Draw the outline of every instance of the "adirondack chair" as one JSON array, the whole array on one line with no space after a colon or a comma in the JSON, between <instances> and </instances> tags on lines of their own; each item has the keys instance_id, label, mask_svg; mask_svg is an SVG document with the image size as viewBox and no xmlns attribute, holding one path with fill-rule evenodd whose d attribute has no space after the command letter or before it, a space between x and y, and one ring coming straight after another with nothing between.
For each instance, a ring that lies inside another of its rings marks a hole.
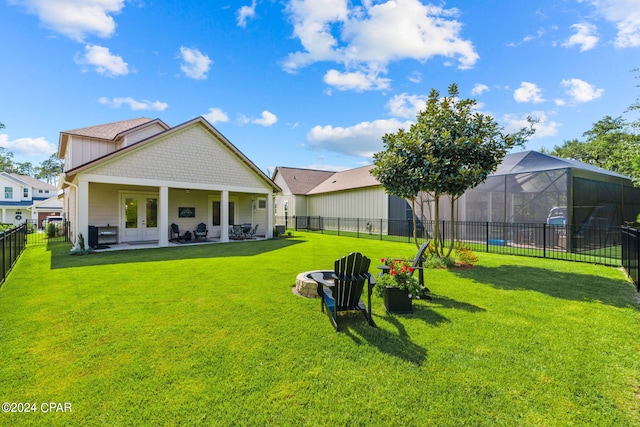
<instances>
[{"instance_id":1,"label":"adirondack chair","mask_svg":"<svg viewBox=\"0 0 640 427\"><path fill-rule=\"evenodd\" d=\"M430 240L427 240L419 249L417 254L412 263L413 270L418 272L419 284L425 288L425 292L429 293L430 291L424 284L423 264L424 260L424 255L430 243ZM390 266L386 265L381 265L383 266L378 266L378 269L382 270L380 274L388 274L390 270ZM421 297L428 299L432 299L427 293Z\"/></svg>"},{"instance_id":2,"label":"adirondack chair","mask_svg":"<svg viewBox=\"0 0 640 427\"><path fill-rule=\"evenodd\" d=\"M182 240L191 240L191 232L187 230L184 235L180 235L179 225L172 223L170 227L170 241L178 241L178 242Z\"/></svg>"},{"instance_id":3,"label":"adirondack chair","mask_svg":"<svg viewBox=\"0 0 640 427\"><path fill-rule=\"evenodd\" d=\"M370 259L359 253L352 253L335 261L334 273L328 278L323 272L312 273L311 278L318 284L317 291L321 299L321 310L326 311L335 329L339 332L338 317L338 312L345 311L361 311L368 322L371 326L376 326L371 316L371 296L375 281L368 271L370 264ZM361 297L366 288L367 296L367 306L361 301Z\"/></svg>"},{"instance_id":4,"label":"adirondack chair","mask_svg":"<svg viewBox=\"0 0 640 427\"><path fill-rule=\"evenodd\" d=\"M202 238L206 241L208 232L207 227L205 223L199 223L197 226L196 230L194 230L194 236L195 240Z\"/></svg>"}]
</instances>

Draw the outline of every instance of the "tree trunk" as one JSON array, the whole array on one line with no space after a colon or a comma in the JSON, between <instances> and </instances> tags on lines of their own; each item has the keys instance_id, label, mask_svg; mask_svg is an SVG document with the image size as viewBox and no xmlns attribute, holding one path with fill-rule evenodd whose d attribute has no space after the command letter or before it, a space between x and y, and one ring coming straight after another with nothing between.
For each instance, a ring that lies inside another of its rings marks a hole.
<instances>
[{"instance_id":1,"label":"tree trunk","mask_svg":"<svg viewBox=\"0 0 640 427\"><path fill-rule=\"evenodd\" d=\"M451 207L450 221L451 233L451 240L449 248L446 257L450 256L454 248L456 236L455 235L455 212L454 208L455 202L458 199L451 196L450 195Z\"/></svg>"},{"instance_id":2,"label":"tree trunk","mask_svg":"<svg viewBox=\"0 0 640 427\"><path fill-rule=\"evenodd\" d=\"M434 193L434 211L433 222L434 220L433 228L434 232L433 234L433 238L435 253L436 257L441 258L443 253L441 237L440 235L439 218L439 200L440 196L438 193Z\"/></svg>"}]
</instances>

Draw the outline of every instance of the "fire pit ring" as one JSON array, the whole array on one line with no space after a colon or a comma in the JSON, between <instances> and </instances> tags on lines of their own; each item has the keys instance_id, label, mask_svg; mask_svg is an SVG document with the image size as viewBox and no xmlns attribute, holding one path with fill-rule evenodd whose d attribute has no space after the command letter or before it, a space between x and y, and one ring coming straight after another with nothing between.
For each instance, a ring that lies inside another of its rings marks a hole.
<instances>
[{"instance_id":1,"label":"fire pit ring","mask_svg":"<svg viewBox=\"0 0 640 427\"><path fill-rule=\"evenodd\" d=\"M296 284L294 288L294 292L299 295L308 298L314 298L318 297L317 290L317 284L311 277L311 273L323 273L325 280L331 280L334 273L333 271L316 270L314 271L309 271L298 274L296 278Z\"/></svg>"}]
</instances>

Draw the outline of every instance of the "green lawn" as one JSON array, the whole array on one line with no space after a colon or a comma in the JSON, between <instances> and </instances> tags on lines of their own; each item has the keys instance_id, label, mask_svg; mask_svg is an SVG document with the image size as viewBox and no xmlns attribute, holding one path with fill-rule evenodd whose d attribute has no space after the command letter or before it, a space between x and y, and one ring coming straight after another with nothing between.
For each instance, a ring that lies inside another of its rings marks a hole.
<instances>
[{"instance_id":1,"label":"green lawn","mask_svg":"<svg viewBox=\"0 0 640 427\"><path fill-rule=\"evenodd\" d=\"M0 291L0 402L36 402L38 413L0 413L0 425L118 426L125 425L244 425L519 426L640 426L640 315L636 290L619 269L588 264L479 253L480 263L470 270L430 270L425 273L434 300L415 302L413 315L386 315L380 299L374 296L374 319L379 328L370 328L361 315L343 317L343 332L336 334L317 300L295 296L291 289L298 272L331 267L334 259L351 251L360 251L373 259L372 272L381 257L412 256L417 249L409 244L296 232L288 239L102 253L79 257L68 255L69 244L28 247ZM43 402L70 403L71 413L42 413Z\"/></svg>"}]
</instances>

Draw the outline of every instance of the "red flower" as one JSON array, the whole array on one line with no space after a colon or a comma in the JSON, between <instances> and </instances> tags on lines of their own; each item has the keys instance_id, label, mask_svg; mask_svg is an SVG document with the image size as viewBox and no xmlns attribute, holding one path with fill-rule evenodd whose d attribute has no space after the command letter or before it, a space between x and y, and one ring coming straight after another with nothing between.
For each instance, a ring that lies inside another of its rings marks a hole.
<instances>
[{"instance_id":1,"label":"red flower","mask_svg":"<svg viewBox=\"0 0 640 427\"><path fill-rule=\"evenodd\" d=\"M390 275L396 275L396 273L397 273L395 269L393 269L390 271Z\"/></svg>"}]
</instances>

